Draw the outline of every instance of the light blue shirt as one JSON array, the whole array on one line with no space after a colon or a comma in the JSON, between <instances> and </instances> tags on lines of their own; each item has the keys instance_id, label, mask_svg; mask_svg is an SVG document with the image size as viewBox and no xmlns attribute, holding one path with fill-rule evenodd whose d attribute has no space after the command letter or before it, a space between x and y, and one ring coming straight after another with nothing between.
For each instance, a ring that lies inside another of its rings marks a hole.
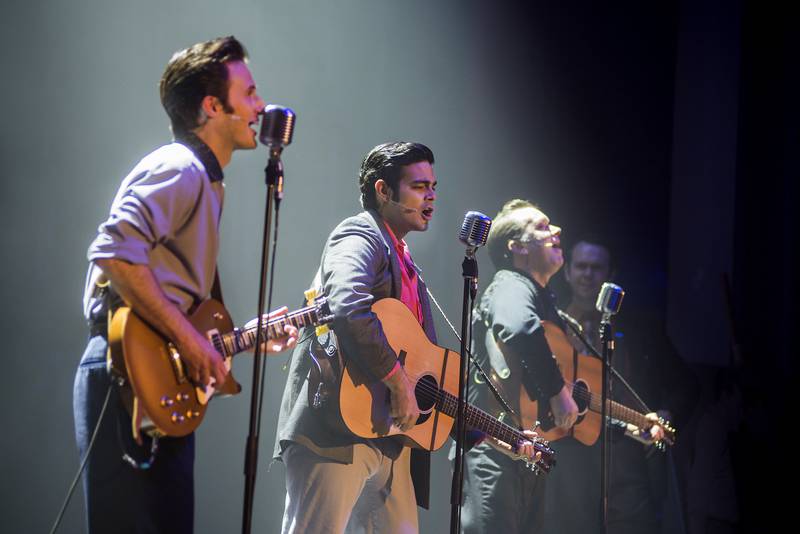
<instances>
[{"instance_id":1,"label":"light blue shirt","mask_svg":"<svg viewBox=\"0 0 800 534\"><path fill-rule=\"evenodd\" d=\"M221 180L211 181L205 166L194 152L183 144L175 142L157 149L143 158L123 181L112 204L108 218L99 226L97 235L88 250L89 267L84 294L84 313L87 319L105 314L104 302L97 298L96 282L101 279L102 272L94 262L99 259L118 259L134 264L148 265L168 299L185 312L194 304L208 297L213 284L219 245L219 225L224 201L224 186Z\"/></svg>"}]
</instances>

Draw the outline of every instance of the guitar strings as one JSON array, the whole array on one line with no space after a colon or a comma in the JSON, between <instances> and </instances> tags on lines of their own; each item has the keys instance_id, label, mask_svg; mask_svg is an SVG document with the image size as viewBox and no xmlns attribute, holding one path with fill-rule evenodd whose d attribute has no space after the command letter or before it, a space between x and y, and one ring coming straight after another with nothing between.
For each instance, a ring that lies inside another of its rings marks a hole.
<instances>
[{"instance_id":1,"label":"guitar strings","mask_svg":"<svg viewBox=\"0 0 800 534\"><path fill-rule=\"evenodd\" d=\"M573 396L578 396L580 400L584 400L588 402L590 411L600 412L602 401L596 393L582 388L574 389L578 382L565 382L569 385L573 387ZM641 420L647 423L657 424L647 419L645 415L614 400L608 399L610 406L610 413L616 410L616 415L621 416L615 418L627 417L631 419ZM673 430L667 421L661 421L660 425L665 433L665 438L672 439ZM610 418L615 416L609 413ZM596 407L592 410L592 406ZM641 427L642 425L636 425Z\"/></svg>"},{"instance_id":2,"label":"guitar strings","mask_svg":"<svg viewBox=\"0 0 800 534\"><path fill-rule=\"evenodd\" d=\"M577 395L580 399L588 402L591 408L593 401L595 405L602 405L602 399L598 397L597 393L582 388L574 389L578 382L568 382L567 384L573 387L573 395ZM612 399L607 399L612 410L616 409L618 414L625 414L632 418L648 420L645 415L632 408L627 407ZM596 411L602 408L598 407Z\"/></svg>"},{"instance_id":3,"label":"guitar strings","mask_svg":"<svg viewBox=\"0 0 800 534\"><path fill-rule=\"evenodd\" d=\"M496 430L509 434L517 440L530 440L522 432L498 420L475 406L471 404L467 406L478 420L477 422L496 426ZM457 398L451 393L434 384L419 380L415 388L428 395L427 400L434 400L434 406L443 405L448 402L457 402ZM593 392L578 388L577 395L591 404L592 400L597 400ZM617 403L611 399L612 407L616 407L619 411L626 411L634 415L638 418L645 417L634 410ZM536 440L533 445L540 445ZM568 383L574 387L576 383ZM573 389L574 395L576 391ZM534 438L538 440L542 438Z\"/></svg>"},{"instance_id":4,"label":"guitar strings","mask_svg":"<svg viewBox=\"0 0 800 534\"><path fill-rule=\"evenodd\" d=\"M281 323L290 324L292 320L298 317L302 318L302 324L297 324L300 328L314 323L314 312L315 306L309 306L270 320L266 323L262 325L262 329L267 330L268 342L269 338L269 330L277 328ZM234 349L238 348L238 337L246 335L251 336L257 330L258 324L239 330L237 337L237 332L228 332L220 336L221 340L223 344L230 343ZM310 315L309 320L305 320L305 315Z\"/></svg>"},{"instance_id":5,"label":"guitar strings","mask_svg":"<svg viewBox=\"0 0 800 534\"><path fill-rule=\"evenodd\" d=\"M518 441L523 440L531 441L531 439L520 431L495 418L474 405L468 404L468 408L477 419L478 423L488 424L493 426L495 430L499 431L511 436ZM430 396L427 400L434 400L434 407L438 405L444 406L447 401L457 403L457 397L435 384L432 384L418 379L415 391L418 387L421 391ZM547 462L553 453L552 449L542 444L543 438L533 438L534 447L537 451L542 452L542 460L539 462ZM578 393L585 398L591 399L593 393L579 388ZM638 413L629 408L619 405L620 408L628 410L635 413ZM572 383L570 385L574 386L576 384Z\"/></svg>"},{"instance_id":6,"label":"guitar strings","mask_svg":"<svg viewBox=\"0 0 800 534\"><path fill-rule=\"evenodd\" d=\"M523 440L532 442L536 451L542 453L542 458L539 462L547 464L553 452L549 447L541 443L543 441L540 437L532 438L527 436L520 431L498 420L474 405L468 404L468 409L477 418L478 422L494 426L496 430L512 436L518 442ZM438 405L443 405L448 402L457 402L457 397L445 390L435 385L430 384L418 379L417 386L423 392L432 396L428 400L434 400L434 407Z\"/></svg>"}]
</instances>

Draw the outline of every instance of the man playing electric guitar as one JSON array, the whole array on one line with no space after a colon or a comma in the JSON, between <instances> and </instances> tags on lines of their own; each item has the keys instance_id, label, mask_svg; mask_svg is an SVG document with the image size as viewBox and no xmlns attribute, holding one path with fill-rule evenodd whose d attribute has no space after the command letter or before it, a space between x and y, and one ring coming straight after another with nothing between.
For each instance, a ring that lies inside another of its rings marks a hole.
<instances>
[{"instance_id":1,"label":"man playing electric guitar","mask_svg":"<svg viewBox=\"0 0 800 534\"><path fill-rule=\"evenodd\" d=\"M221 354L191 324L185 315L210 296L215 276L224 189L222 169L229 163L235 150L256 148L256 133L252 128L265 104L256 91L243 46L232 36L200 43L175 54L166 66L160 85L161 101L170 119L175 140L146 155L122 182L106 221L102 223L87 255L90 261L83 306L92 332L75 378L74 403L76 437L81 457L86 454L94 428L101 423L83 476L89 533L193 532L193 486L194 434L156 441L146 438L143 448L132 437L131 418L124 407L119 388L113 387L105 364L108 344L107 315L124 302L140 317L175 345L192 382L203 387L212 379L223 385L228 373ZM296 329L287 326L287 338L271 340L267 349L277 351L294 344Z\"/></svg>"},{"instance_id":2,"label":"man playing electric guitar","mask_svg":"<svg viewBox=\"0 0 800 534\"><path fill-rule=\"evenodd\" d=\"M551 424L568 430L575 421L578 411L545 339L542 320L560 324L552 295L547 288L548 282L563 264L559 227L551 224L548 216L528 201L513 200L506 203L494 219L487 243L488 252L497 272L478 303L473 324L473 352L512 409L519 415L520 389L547 406L552 416ZM537 476L481 443L466 454L463 530L468 533L500 532L507 534L539 531L543 516L545 476ZM497 416L507 417L478 374L473 376L470 386L470 401ZM505 418L509 424L518 424L517 420Z\"/></svg>"}]
</instances>

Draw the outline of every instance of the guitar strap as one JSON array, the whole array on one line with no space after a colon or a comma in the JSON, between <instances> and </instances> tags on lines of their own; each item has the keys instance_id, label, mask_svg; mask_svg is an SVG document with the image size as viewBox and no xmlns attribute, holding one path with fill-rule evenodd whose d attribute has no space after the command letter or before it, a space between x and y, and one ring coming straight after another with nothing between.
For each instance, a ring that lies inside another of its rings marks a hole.
<instances>
[{"instance_id":1,"label":"guitar strap","mask_svg":"<svg viewBox=\"0 0 800 534\"><path fill-rule=\"evenodd\" d=\"M507 410L498 415L498 419L503 421L504 415L509 416L520 429L524 427L521 417L508 404L502 396L500 392L505 392L505 388L501 381L509 378L511 373L504 356L497 342L491 329L487 326L484 338L484 343L490 363L491 371L487 377L483 372L484 380L488 380L487 384L499 402ZM478 373L475 373L475 381L479 381ZM535 426L538 427L538 420Z\"/></svg>"},{"instance_id":2,"label":"guitar strap","mask_svg":"<svg viewBox=\"0 0 800 534\"><path fill-rule=\"evenodd\" d=\"M215 266L214 280L210 292L210 297L218 301L224 305L224 302L221 289L218 266ZM204 301L204 298L196 298L190 307L187 311L187 315L192 315Z\"/></svg>"},{"instance_id":3,"label":"guitar strap","mask_svg":"<svg viewBox=\"0 0 800 534\"><path fill-rule=\"evenodd\" d=\"M496 373L498 377L505 380L509 377L511 373L504 356L499 347L496 341L492 330L486 325L484 344L487 352L491 367Z\"/></svg>"},{"instance_id":4,"label":"guitar strap","mask_svg":"<svg viewBox=\"0 0 800 534\"><path fill-rule=\"evenodd\" d=\"M216 266L215 269L214 281L211 290L211 297L218 301L224 305L224 302L222 294L218 266Z\"/></svg>"},{"instance_id":5,"label":"guitar strap","mask_svg":"<svg viewBox=\"0 0 800 534\"><path fill-rule=\"evenodd\" d=\"M517 425L522 429L521 419L511 407L500 392L502 386L495 381L485 372L480 364L468 348L467 350L470 360L476 369L475 376L476 382L480 382L479 377L483 378L482 382L486 384L488 388L499 403L514 420ZM455 328L446 315L427 284L425 284L427 294L452 331L456 338L460 341L461 338Z\"/></svg>"}]
</instances>

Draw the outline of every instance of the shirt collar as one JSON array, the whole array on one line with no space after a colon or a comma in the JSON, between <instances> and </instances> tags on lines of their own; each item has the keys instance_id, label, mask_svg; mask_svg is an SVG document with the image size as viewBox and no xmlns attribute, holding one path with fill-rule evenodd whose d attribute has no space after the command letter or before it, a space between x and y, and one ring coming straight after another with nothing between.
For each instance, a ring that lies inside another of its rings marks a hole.
<instances>
[{"instance_id":1,"label":"shirt collar","mask_svg":"<svg viewBox=\"0 0 800 534\"><path fill-rule=\"evenodd\" d=\"M519 274L523 276L529 280L533 283L538 292L542 292L552 296L555 299L555 293L547 286L542 286L530 273L518 268L513 267L509 267L508 270Z\"/></svg>"},{"instance_id":2,"label":"shirt collar","mask_svg":"<svg viewBox=\"0 0 800 534\"><path fill-rule=\"evenodd\" d=\"M176 136L176 142L180 143L189 148L204 166L211 182L223 181L224 175L218 160L211 149L193 132L186 132Z\"/></svg>"},{"instance_id":3,"label":"shirt collar","mask_svg":"<svg viewBox=\"0 0 800 534\"><path fill-rule=\"evenodd\" d=\"M392 229L386 221L383 221L384 225L386 228L392 241L394 248L402 254L404 254L408 251L407 246L404 240L398 240Z\"/></svg>"}]
</instances>

